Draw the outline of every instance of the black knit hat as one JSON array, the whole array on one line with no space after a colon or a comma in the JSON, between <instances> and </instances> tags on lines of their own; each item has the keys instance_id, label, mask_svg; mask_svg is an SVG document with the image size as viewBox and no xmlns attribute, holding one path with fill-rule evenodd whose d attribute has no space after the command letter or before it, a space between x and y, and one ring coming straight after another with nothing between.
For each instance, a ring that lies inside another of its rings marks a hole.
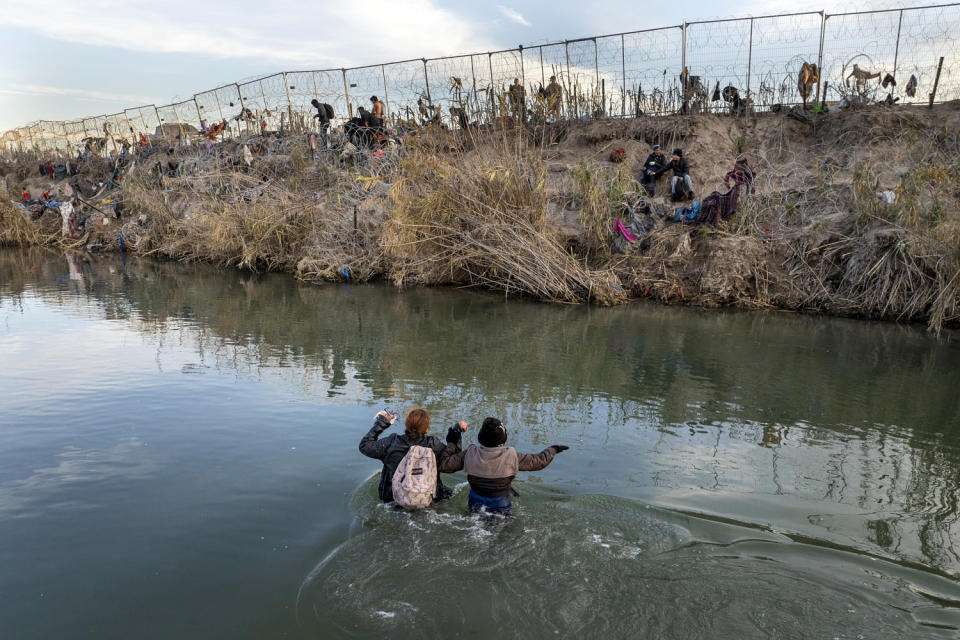
<instances>
[{"instance_id":1,"label":"black knit hat","mask_svg":"<svg viewBox=\"0 0 960 640\"><path fill-rule=\"evenodd\" d=\"M683 156L683 152L682 149L677 148L673 150L673 155L681 157Z\"/></svg>"},{"instance_id":2,"label":"black knit hat","mask_svg":"<svg viewBox=\"0 0 960 640\"><path fill-rule=\"evenodd\" d=\"M494 447L502 445L507 441L507 433L503 424L499 419L491 417L487 417L483 422L478 434L477 439L482 446L489 447Z\"/></svg>"}]
</instances>

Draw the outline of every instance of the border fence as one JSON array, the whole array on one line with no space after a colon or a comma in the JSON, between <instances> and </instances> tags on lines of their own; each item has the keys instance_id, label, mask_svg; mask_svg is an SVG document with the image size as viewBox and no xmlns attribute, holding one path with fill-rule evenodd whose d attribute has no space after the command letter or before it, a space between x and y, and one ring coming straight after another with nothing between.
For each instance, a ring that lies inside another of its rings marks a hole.
<instances>
[{"instance_id":1,"label":"border fence","mask_svg":"<svg viewBox=\"0 0 960 640\"><path fill-rule=\"evenodd\" d=\"M515 106L508 88L517 78L524 88L523 109L544 114L544 89L555 76L563 91L553 116L571 118L618 117L685 112L727 111L730 107L716 93L730 86L757 112L803 103L797 76L804 63L816 64L819 74L806 102L854 97L875 101L888 94L900 104L943 102L960 98L960 3L908 8L828 14L823 11L691 22L670 26L490 52L335 69L281 72L208 90L175 104L132 107L118 113L63 121L38 121L3 133L0 152L72 152L83 149L110 152L145 136L178 138L205 123L226 122L225 137L268 131L305 132L313 127L311 100L331 104L339 121L352 116L373 94L380 97L390 124L420 124L434 118L458 127L453 109L462 109L471 122L482 123L514 114ZM883 81L890 75L896 86Z\"/></svg>"}]
</instances>

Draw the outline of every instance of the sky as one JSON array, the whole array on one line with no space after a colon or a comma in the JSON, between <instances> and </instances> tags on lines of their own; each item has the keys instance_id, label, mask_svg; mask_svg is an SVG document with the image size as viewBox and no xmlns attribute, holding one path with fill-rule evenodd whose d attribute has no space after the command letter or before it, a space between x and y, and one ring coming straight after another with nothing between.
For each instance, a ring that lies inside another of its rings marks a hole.
<instances>
[{"instance_id":1,"label":"sky","mask_svg":"<svg viewBox=\"0 0 960 640\"><path fill-rule=\"evenodd\" d=\"M128 0L4 0L0 33L0 131L38 120L66 120L111 113L146 104L167 104L217 86L280 71L349 67L391 61L486 51L678 24L684 21L820 10L835 12L922 5L922 1L870 0L831 0L801 7L793 0L689 0L683 3L656 3L652 11L633 1L506 0L486 2L457 2L450 0L365 0L358 2L267 0L209 0L205 2Z\"/></svg>"}]
</instances>

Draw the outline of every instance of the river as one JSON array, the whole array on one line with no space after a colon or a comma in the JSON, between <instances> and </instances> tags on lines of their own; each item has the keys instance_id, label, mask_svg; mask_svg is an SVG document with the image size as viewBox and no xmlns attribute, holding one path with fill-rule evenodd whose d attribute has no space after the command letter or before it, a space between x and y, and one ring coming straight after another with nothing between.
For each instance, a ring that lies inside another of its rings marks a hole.
<instances>
[{"instance_id":1,"label":"river","mask_svg":"<svg viewBox=\"0 0 960 640\"><path fill-rule=\"evenodd\" d=\"M1 250L0 267L0 621L3 638L765 638L960 638L960 510L960 335L933 336L921 327L775 313L712 311L638 304L611 309L540 304L474 291L298 283L291 278L116 257L87 259L44 251ZM458 494L436 509L408 514L384 508L375 500L378 464L356 450L377 409L419 405L431 411L435 434L459 418L469 421L468 444L485 415L502 417L518 450L535 452L554 442L571 446L543 471L519 475L513 519L468 517L464 474L445 477Z\"/></svg>"}]
</instances>

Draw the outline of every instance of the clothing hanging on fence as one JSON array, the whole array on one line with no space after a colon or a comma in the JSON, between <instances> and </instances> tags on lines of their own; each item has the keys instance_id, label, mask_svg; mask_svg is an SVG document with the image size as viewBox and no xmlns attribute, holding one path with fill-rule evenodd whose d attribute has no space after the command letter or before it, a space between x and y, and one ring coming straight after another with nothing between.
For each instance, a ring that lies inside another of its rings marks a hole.
<instances>
[{"instance_id":1,"label":"clothing hanging on fence","mask_svg":"<svg viewBox=\"0 0 960 640\"><path fill-rule=\"evenodd\" d=\"M905 88L906 95L910 97L915 97L918 83L917 76L912 74Z\"/></svg>"},{"instance_id":2,"label":"clothing hanging on fence","mask_svg":"<svg viewBox=\"0 0 960 640\"><path fill-rule=\"evenodd\" d=\"M888 88L888 84L891 87L896 87L896 81L893 76L888 72L884 77L881 84L883 88Z\"/></svg>"},{"instance_id":3,"label":"clothing hanging on fence","mask_svg":"<svg viewBox=\"0 0 960 640\"><path fill-rule=\"evenodd\" d=\"M714 91L712 95L712 102L716 102L721 100L721 95L719 85L719 81L717 81Z\"/></svg>"}]
</instances>

